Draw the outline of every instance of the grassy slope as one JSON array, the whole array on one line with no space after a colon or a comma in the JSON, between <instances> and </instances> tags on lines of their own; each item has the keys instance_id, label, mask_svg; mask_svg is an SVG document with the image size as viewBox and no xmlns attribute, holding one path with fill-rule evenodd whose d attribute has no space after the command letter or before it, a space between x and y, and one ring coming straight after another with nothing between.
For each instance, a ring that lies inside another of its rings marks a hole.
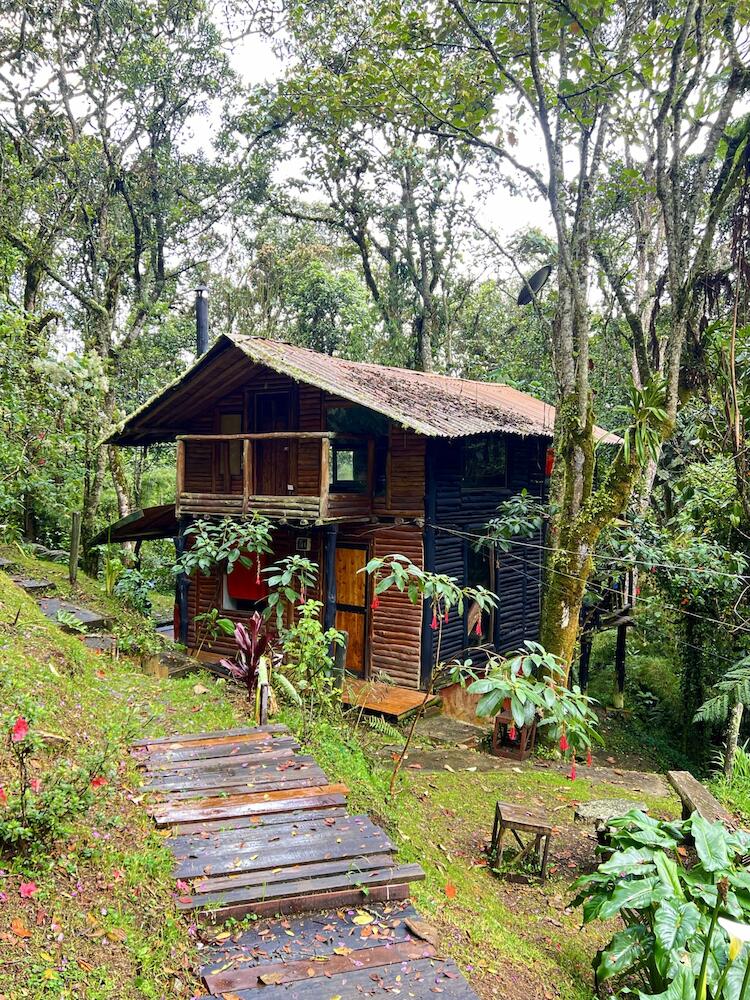
<instances>
[{"instance_id":1,"label":"grassy slope","mask_svg":"<svg viewBox=\"0 0 750 1000\"><path fill-rule=\"evenodd\" d=\"M483 998L502 996L508 1000L532 997L591 998L592 992L591 961L595 952L611 935L617 927L580 929L580 914L566 910L572 880L594 865L594 844L586 828L572 823L572 805L592 798L629 797L646 801L653 815L678 815L674 799L651 799L640 792L586 781L584 767L574 783L558 772L514 769L492 773L404 772L395 802L387 802L388 769L371 765L365 750L346 733L324 723L314 733L312 749L332 779L347 782L355 809L369 809L386 827L400 846L400 858L421 863L427 878L413 887L416 904L440 929L442 948L457 960ZM490 835L494 806L498 799L553 811L561 828L553 843L551 876L545 885L522 886L494 876L487 870L484 849Z\"/></svg>"},{"instance_id":2,"label":"grassy slope","mask_svg":"<svg viewBox=\"0 0 750 1000\"><path fill-rule=\"evenodd\" d=\"M74 760L81 748L116 740L120 743L119 765L88 815L79 820L51 859L3 861L0 889L6 896L0 904L0 996L17 1000L40 997L131 998L190 995L195 985L189 971L195 960L193 940L184 921L176 919L169 854L129 789L137 787L125 748L134 735L219 728L236 724L235 710L221 687L205 680L209 694L194 695L195 677L164 683L142 676L128 660L116 661L89 652L76 637L65 633L42 617L35 604L0 572L0 712L4 725L20 711L33 708L37 728L67 737L66 747L32 761L32 772L43 779L46 766L55 754ZM102 595L93 581L81 579L88 605L117 612L119 627L138 627L137 616L125 615ZM13 789L12 761L4 738L0 743L0 784ZM61 571L51 565L26 563L35 576L57 577ZM18 896L21 881L35 881L39 891L29 900Z\"/></svg>"}]
</instances>

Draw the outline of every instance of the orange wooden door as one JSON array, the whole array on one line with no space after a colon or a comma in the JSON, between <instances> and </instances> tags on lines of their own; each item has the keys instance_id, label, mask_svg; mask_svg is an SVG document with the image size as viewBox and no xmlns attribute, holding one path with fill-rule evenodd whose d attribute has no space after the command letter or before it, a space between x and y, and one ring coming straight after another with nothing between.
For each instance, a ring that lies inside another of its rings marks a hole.
<instances>
[{"instance_id":1,"label":"orange wooden door","mask_svg":"<svg viewBox=\"0 0 750 1000\"><path fill-rule=\"evenodd\" d=\"M287 496L290 471L290 440L260 441L257 446L256 491L259 496ZM256 432L281 432L289 429L289 418L290 398L288 393L282 392L258 393L256 404Z\"/></svg>"},{"instance_id":2,"label":"orange wooden door","mask_svg":"<svg viewBox=\"0 0 750 1000\"><path fill-rule=\"evenodd\" d=\"M367 575L363 572L368 556L367 547L338 546L336 550L336 615L335 624L337 629L348 632L348 641L346 669L360 677L365 677L367 661L367 628L368 624Z\"/></svg>"}]
</instances>

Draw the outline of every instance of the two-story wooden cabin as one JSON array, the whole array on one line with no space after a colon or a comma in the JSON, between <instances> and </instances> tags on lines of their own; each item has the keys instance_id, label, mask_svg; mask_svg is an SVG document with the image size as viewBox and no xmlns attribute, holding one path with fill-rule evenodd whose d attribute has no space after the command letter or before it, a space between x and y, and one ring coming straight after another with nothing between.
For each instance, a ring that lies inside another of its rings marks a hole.
<instances>
[{"instance_id":1,"label":"two-story wooden cabin","mask_svg":"<svg viewBox=\"0 0 750 1000\"><path fill-rule=\"evenodd\" d=\"M300 551L318 562L325 622L348 632L347 670L363 678L383 673L402 686L424 687L434 664L434 635L423 609L395 590L384 593L377 610L371 609L368 577L360 571L371 556L399 552L424 568L452 575L465 585L482 585L498 593L498 611L482 616L478 635L476 607L450 620L443 634L442 659L480 643L507 651L538 632L541 552L531 539L502 556L476 550L473 541L502 500L526 488L534 496L544 496L555 410L540 400L509 387L339 359L280 342L240 335L222 336L184 375L127 419L109 441L122 446L177 441L176 515L162 508L140 513L112 532L113 539L163 536L204 515L242 517L257 510L275 522L273 560ZM175 635L189 646L196 642L195 616L217 604L228 617L240 621L263 603L264 591L254 573L237 569L229 575L195 576L185 590ZM213 653L231 651L231 642L209 647Z\"/></svg>"}]
</instances>

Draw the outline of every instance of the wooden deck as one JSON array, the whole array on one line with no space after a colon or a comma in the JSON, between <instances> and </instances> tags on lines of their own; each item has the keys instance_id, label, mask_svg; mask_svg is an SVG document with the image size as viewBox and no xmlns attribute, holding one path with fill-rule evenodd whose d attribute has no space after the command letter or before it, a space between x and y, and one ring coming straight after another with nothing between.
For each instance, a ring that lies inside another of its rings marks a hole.
<instances>
[{"instance_id":1,"label":"wooden deck","mask_svg":"<svg viewBox=\"0 0 750 1000\"><path fill-rule=\"evenodd\" d=\"M346 786L332 783L283 726L273 725L139 741L132 750L144 774L147 808L158 826L170 829L165 842L175 858L174 875L180 890L178 907L207 928L231 917L307 914L289 919L261 920L236 936L215 935L200 974L210 996L248 1000L262 987L264 1000L327 1000L331 997L382 996L395 992L425 1000L438 992L456 1000L477 1000L453 963L437 958L433 934L408 903L409 883L425 877L419 865L398 863L393 842L366 815L352 816L346 810Z\"/></svg>"},{"instance_id":2,"label":"wooden deck","mask_svg":"<svg viewBox=\"0 0 750 1000\"><path fill-rule=\"evenodd\" d=\"M342 700L345 705L361 708L399 719L421 706L426 693L415 689L382 682L371 682L347 678L344 683L342 694ZM438 696L431 696L427 703L428 707L439 700Z\"/></svg>"}]
</instances>

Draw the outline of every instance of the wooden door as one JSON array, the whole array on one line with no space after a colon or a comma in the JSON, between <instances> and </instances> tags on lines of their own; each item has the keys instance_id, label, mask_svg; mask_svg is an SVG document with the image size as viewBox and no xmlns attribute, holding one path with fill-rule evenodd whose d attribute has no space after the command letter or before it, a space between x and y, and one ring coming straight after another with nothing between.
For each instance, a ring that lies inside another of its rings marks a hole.
<instances>
[{"instance_id":1,"label":"wooden door","mask_svg":"<svg viewBox=\"0 0 750 1000\"><path fill-rule=\"evenodd\" d=\"M366 547L339 545L336 550L336 614L335 625L337 629L348 632L348 643L346 669L357 676L364 678L366 674L368 617L367 574L362 571L367 563L368 553Z\"/></svg>"},{"instance_id":2,"label":"wooden door","mask_svg":"<svg viewBox=\"0 0 750 1000\"><path fill-rule=\"evenodd\" d=\"M257 442L256 459L256 494L266 496L286 496L289 492L290 463L289 459L291 442L287 440ZM275 393L259 393L256 398L256 429L257 433L286 431L290 429L289 422L290 396L285 391Z\"/></svg>"}]
</instances>

